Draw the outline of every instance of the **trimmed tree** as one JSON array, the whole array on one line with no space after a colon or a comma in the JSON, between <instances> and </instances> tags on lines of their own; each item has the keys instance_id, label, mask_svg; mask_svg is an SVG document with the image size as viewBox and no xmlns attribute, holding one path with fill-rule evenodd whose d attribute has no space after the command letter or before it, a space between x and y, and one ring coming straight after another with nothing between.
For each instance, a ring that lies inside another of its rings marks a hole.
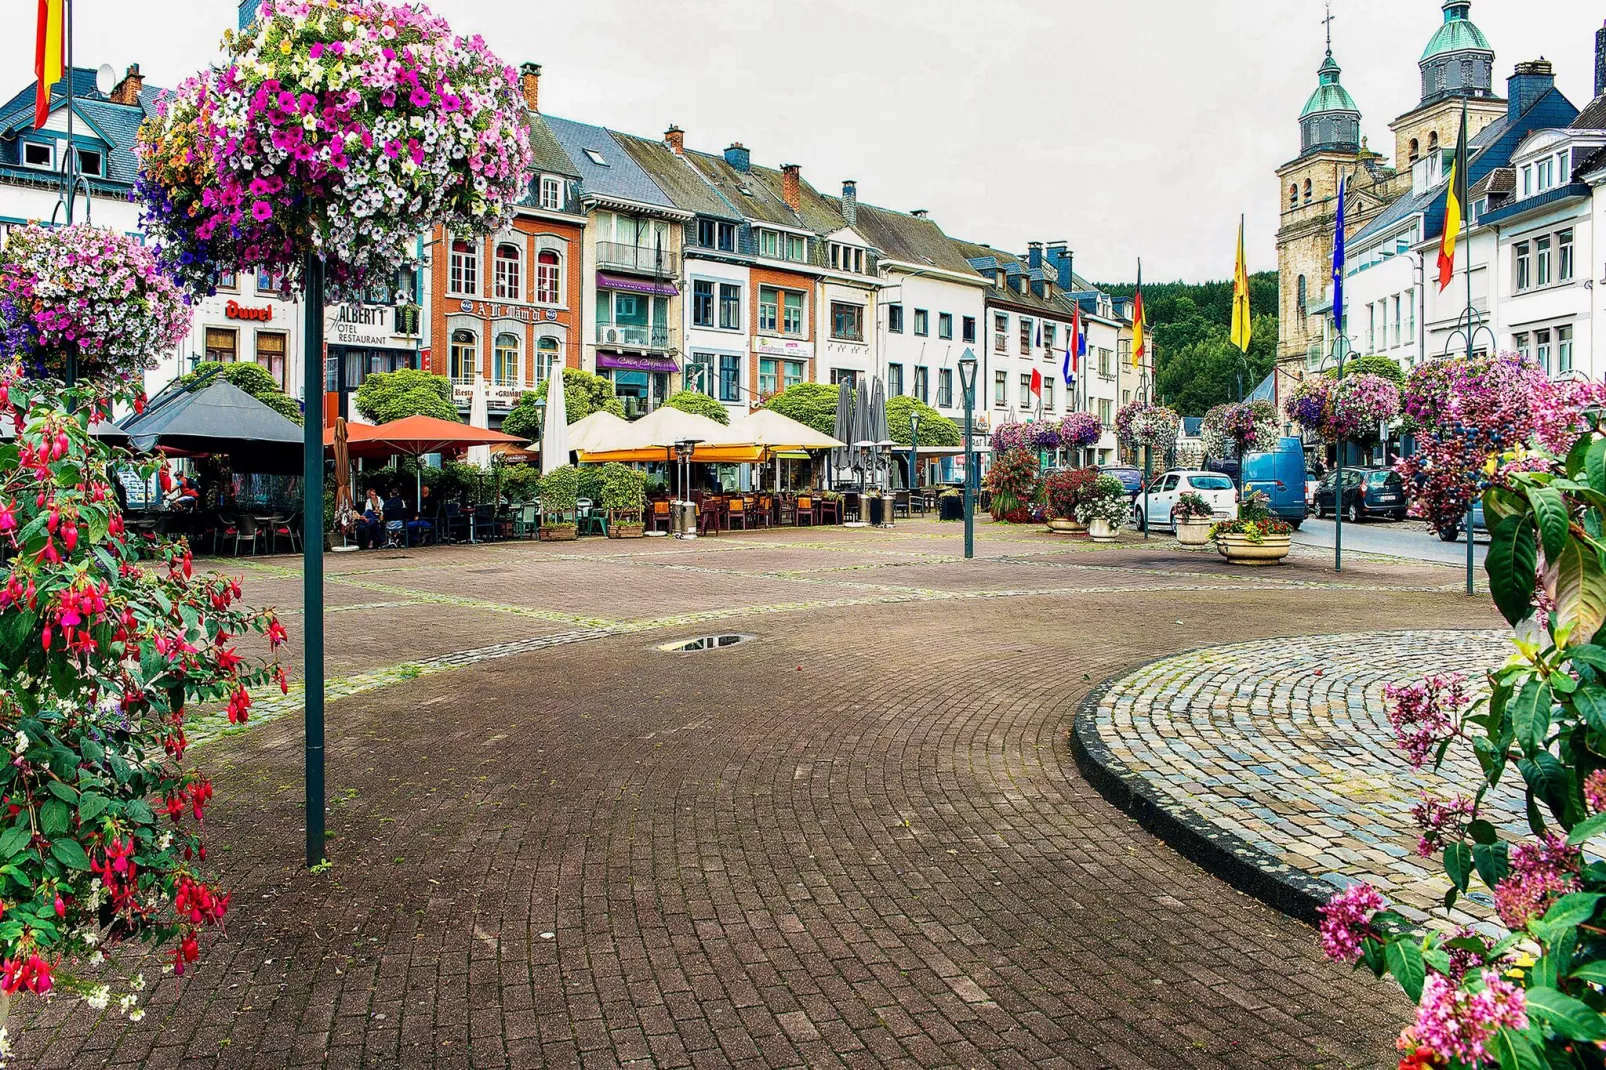
<instances>
[{"instance_id":1,"label":"trimmed tree","mask_svg":"<svg viewBox=\"0 0 1606 1070\"><path fill-rule=\"evenodd\" d=\"M664 404L682 411L710 418L724 426L729 424L729 413L725 406L716 400L697 391L683 390L669 397Z\"/></svg>"},{"instance_id":2,"label":"trimmed tree","mask_svg":"<svg viewBox=\"0 0 1606 1070\"><path fill-rule=\"evenodd\" d=\"M355 396L356 409L364 418L380 424L414 415L424 415L446 420L459 421L451 385L444 377L418 369L400 369L394 372L370 374L362 383Z\"/></svg>"},{"instance_id":3,"label":"trimmed tree","mask_svg":"<svg viewBox=\"0 0 1606 1070\"><path fill-rule=\"evenodd\" d=\"M813 383L801 383L787 389L769 399L764 407L797 421L823 434L834 435L836 426L836 411L839 391L836 385ZM903 422L907 428L907 413ZM889 402L889 423L891 418Z\"/></svg>"},{"instance_id":4,"label":"trimmed tree","mask_svg":"<svg viewBox=\"0 0 1606 1070\"><path fill-rule=\"evenodd\" d=\"M302 422L302 412L299 404L283 392L268 371L256 363L242 362L201 362L192 373L181 377L180 381L185 387L192 386L203 378L217 377L223 379L298 425Z\"/></svg>"},{"instance_id":5,"label":"trimmed tree","mask_svg":"<svg viewBox=\"0 0 1606 1070\"><path fill-rule=\"evenodd\" d=\"M930 406L909 395L898 395L887 400L886 408L889 436L892 441L903 447L910 446L909 422L911 413L919 412L919 445L931 447L960 447L963 443L963 432L957 424ZM833 400L831 415L831 426L825 433L834 431L835 409Z\"/></svg>"}]
</instances>

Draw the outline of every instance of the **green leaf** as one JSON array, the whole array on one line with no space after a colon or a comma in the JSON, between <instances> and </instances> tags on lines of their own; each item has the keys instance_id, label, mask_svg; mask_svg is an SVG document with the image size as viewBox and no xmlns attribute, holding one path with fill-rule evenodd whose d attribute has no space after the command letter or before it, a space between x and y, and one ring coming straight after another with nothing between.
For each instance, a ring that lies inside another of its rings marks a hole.
<instances>
[{"instance_id":1,"label":"green leaf","mask_svg":"<svg viewBox=\"0 0 1606 1070\"><path fill-rule=\"evenodd\" d=\"M1471 848L1465 842L1451 842L1444 847L1444 869L1457 890L1465 892L1469 885L1473 864Z\"/></svg>"},{"instance_id":2,"label":"green leaf","mask_svg":"<svg viewBox=\"0 0 1606 1070\"><path fill-rule=\"evenodd\" d=\"M1590 443L1585 458L1584 470L1589 486L1598 493L1606 494L1606 439L1597 439Z\"/></svg>"},{"instance_id":3,"label":"green leaf","mask_svg":"<svg viewBox=\"0 0 1606 1070\"><path fill-rule=\"evenodd\" d=\"M1549 926L1574 926L1586 920L1593 915L1601 899L1606 898L1606 894L1594 893L1571 893L1560 898L1548 909L1542 921Z\"/></svg>"},{"instance_id":4,"label":"green leaf","mask_svg":"<svg viewBox=\"0 0 1606 1070\"><path fill-rule=\"evenodd\" d=\"M1518 762L1518 767L1526 782L1544 801L1557 821L1565 827L1573 823L1575 803L1573 797L1573 774L1552 753L1540 749L1530 758L1525 758Z\"/></svg>"},{"instance_id":5,"label":"green leaf","mask_svg":"<svg viewBox=\"0 0 1606 1070\"><path fill-rule=\"evenodd\" d=\"M78 791L59 781L51 781L48 785L48 790L57 797L70 804L76 804L78 800Z\"/></svg>"},{"instance_id":6,"label":"green leaf","mask_svg":"<svg viewBox=\"0 0 1606 1070\"><path fill-rule=\"evenodd\" d=\"M1555 561L1562 552L1568 540L1570 515L1566 500L1560 492L1552 488L1529 488L1527 495L1540 531L1543 550L1548 561Z\"/></svg>"},{"instance_id":7,"label":"green leaf","mask_svg":"<svg viewBox=\"0 0 1606 1070\"><path fill-rule=\"evenodd\" d=\"M1578 824L1569 832L1568 841L1569 845L1577 846L1606 830L1606 813L1597 814Z\"/></svg>"},{"instance_id":8,"label":"green leaf","mask_svg":"<svg viewBox=\"0 0 1606 1070\"><path fill-rule=\"evenodd\" d=\"M1553 695L1549 686L1537 679L1530 679L1511 702L1509 708L1513 721L1516 742L1522 747L1525 753L1532 753L1541 749L1548 734L1553 703Z\"/></svg>"},{"instance_id":9,"label":"green leaf","mask_svg":"<svg viewBox=\"0 0 1606 1070\"><path fill-rule=\"evenodd\" d=\"M1573 708L1590 728L1598 733L1606 734L1606 689L1597 684L1581 685L1570 697L1570 703Z\"/></svg>"},{"instance_id":10,"label":"green leaf","mask_svg":"<svg viewBox=\"0 0 1606 1070\"><path fill-rule=\"evenodd\" d=\"M1422 987L1425 979L1425 965L1419 945L1411 937L1403 937L1388 944L1385 951L1387 964L1389 969L1413 1003L1420 1001Z\"/></svg>"},{"instance_id":11,"label":"green leaf","mask_svg":"<svg viewBox=\"0 0 1606 1070\"><path fill-rule=\"evenodd\" d=\"M1532 601L1537 564L1537 547L1533 527L1524 516L1512 516L1498 522L1491 533L1491 545L1485 564L1492 595L1501 613L1510 624L1515 625L1533 615Z\"/></svg>"},{"instance_id":12,"label":"green leaf","mask_svg":"<svg viewBox=\"0 0 1606 1070\"><path fill-rule=\"evenodd\" d=\"M1477 819L1468 824L1467 831L1475 844L1488 845L1498 842L1497 830L1491 823L1483 819Z\"/></svg>"},{"instance_id":13,"label":"green leaf","mask_svg":"<svg viewBox=\"0 0 1606 1070\"><path fill-rule=\"evenodd\" d=\"M7 829L0 837L0 857L8 859L14 856L26 847L32 838L30 829L24 826L18 826Z\"/></svg>"},{"instance_id":14,"label":"green leaf","mask_svg":"<svg viewBox=\"0 0 1606 1070\"><path fill-rule=\"evenodd\" d=\"M1565 660L1582 663L1606 673L1606 647L1590 644L1571 648L1567 651Z\"/></svg>"},{"instance_id":15,"label":"green leaf","mask_svg":"<svg viewBox=\"0 0 1606 1070\"><path fill-rule=\"evenodd\" d=\"M104 811L110 802L105 797L94 793L86 793L82 796L79 808L79 818L81 822L88 822Z\"/></svg>"},{"instance_id":16,"label":"green leaf","mask_svg":"<svg viewBox=\"0 0 1606 1070\"><path fill-rule=\"evenodd\" d=\"M85 871L90 870L90 860L82 847L75 839L63 838L51 842L51 853L63 864L73 869Z\"/></svg>"},{"instance_id":17,"label":"green leaf","mask_svg":"<svg viewBox=\"0 0 1606 1070\"><path fill-rule=\"evenodd\" d=\"M1500 1027L1487 1046L1498 1062L1502 1070L1547 1070L1545 1062L1527 1037L1506 1027Z\"/></svg>"},{"instance_id":18,"label":"green leaf","mask_svg":"<svg viewBox=\"0 0 1606 1070\"><path fill-rule=\"evenodd\" d=\"M1547 1021L1556 1032L1569 1039L1588 1042L1606 1039L1606 1019L1583 1003L1550 987L1540 986L1527 989L1526 994L1528 1011Z\"/></svg>"},{"instance_id":19,"label":"green leaf","mask_svg":"<svg viewBox=\"0 0 1606 1070\"><path fill-rule=\"evenodd\" d=\"M1602 569L1598 552L1582 543L1567 539L1556 556L1546 555L1555 576L1556 626L1558 631L1571 625L1571 635L1576 636L1579 643L1586 643L1606 622L1606 570Z\"/></svg>"},{"instance_id":20,"label":"green leaf","mask_svg":"<svg viewBox=\"0 0 1606 1070\"><path fill-rule=\"evenodd\" d=\"M1571 976L1580 980L1591 983L1606 985L1606 961L1595 961L1581 965L1573 970Z\"/></svg>"},{"instance_id":21,"label":"green leaf","mask_svg":"<svg viewBox=\"0 0 1606 1070\"><path fill-rule=\"evenodd\" d=\"M40 829L47 836L56 835L66 831L69 827L71 816L71 809L63 802L57 799L50 799L40 809Z\"/></svg>"}]
</instances>

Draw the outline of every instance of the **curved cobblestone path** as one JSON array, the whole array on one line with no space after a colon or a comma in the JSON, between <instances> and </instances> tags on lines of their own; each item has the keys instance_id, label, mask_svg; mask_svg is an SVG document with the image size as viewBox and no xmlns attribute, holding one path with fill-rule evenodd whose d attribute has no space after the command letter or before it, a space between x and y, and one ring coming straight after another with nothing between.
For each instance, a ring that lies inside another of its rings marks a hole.
<instances>
[{"instance_id":1,"label":"curved cobblestone path","mask_svg":"<svg viewBox=\"0 0 1606 1070\"><path fill-rule=\"evenodd\" d=\"M1319 630L1339 618L1358 630L1493 619L1453 593L1453 571L1357 563L1340 581L1309 560L1252 577L1167 543L1094 552L984 527L978 561L955 563L953 529L930 524L888 535L829 532L730 538L684 547L583 543L566 555L514 546L339 561L330 577L332 667L363 683L330 708L330 871L302 872L297 718L286 716L201 748L218 790L210 817L216 864L236 894L228 932L209 940L200 971L155 985L147 1019L131 1026L61 1000L22 1022L22 1065L265 1067L809 1066L1322 1067L1391 1065L1392 1038L1407 1013L1398 996L1320 958L1312 931L1214 880L1114 810L1080 777L1065 741L1077 707L1096 682L1165 654L1208 644ZM664 654L658 644L707 631L710 614L755 641L704 654ZM296 579L253 568L251 597L290 599Z\"/></svg>"}]
</instances>

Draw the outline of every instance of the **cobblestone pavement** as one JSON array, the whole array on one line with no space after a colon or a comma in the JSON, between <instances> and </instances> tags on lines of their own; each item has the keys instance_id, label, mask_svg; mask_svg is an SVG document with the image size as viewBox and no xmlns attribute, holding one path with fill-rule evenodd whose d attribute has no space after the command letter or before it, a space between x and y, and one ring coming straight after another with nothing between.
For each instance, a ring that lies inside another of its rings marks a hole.
<instances>
[{"instance_id":1,"label":"cobblestone pavement","mask_svg":"<svg viewBox=\"0 0 1606 1070\"><path fill-rule=\"evenodd\" d=\"M1448 669L1465 673L1475 695L1483 672L1498 667L1511 652L1508 631L1427 631L1334 635L1233 644L1161 659L1116 682L1085 708L1076 730L1094 761L1134 786L1173 818L1161 835L1176 836L1183 850L1198 850L1201 836L1218 843L1274 880L1263 885L1256 874L1246 874L1246 886L1274 902L1287 891L1319 902L1350 881L1365 880L1379 887L1403 913L1421 922L1451 887L1437 860L1418 858L1410 808L1424 795L1474 795L1484 778L1469 748L1452 748L1441 771L1413 770L1394 745L1382 695L1384 687ZM1521 794L1508 784L1485 800L1484 815L1516 839L1528 833ZM1451 913L1434 912L1435 923L1474 924L1493 917L1492 898L1475 888ZM1303 914L1313 904L1296 900L1292 905Z\"/></svg>"},{"instance_id":2,"label":"cobblestone pavement","mask_svg":"<svg viewBox=\"0 0 1606 1070\"><path fill-rule=\"evenodd\" d=\"M209 730L194 755L215 777L211 861L235 896L227 932L208 938L200 970L154 983L145 1020L133 1025L65 1000L18 1012L20 1066L376 1067L757 1066L1369 1067L1391 1065L1392 1038L1407 1013L1397 994L1321 959L1311 930L1206 875L1110 806L1079 774L1066 740L1077 708L1097 682L1183 649L1328 630L1495 625L1492 612L1458 594L1454 570L1358 560L1338 578L1315 556L1251 574L1163 539L1098 548L1026 529L980 528L977 561L961 562L956 526L914 522L895 531L758 532L699 541L460 547L330 558L329 870L304 872L298 695L263 704L245 731ZM239 565L251 601L285 606L295 642L296 560L267 557ZM753 641L706 653L663 653L660 644L718 630L751 634ZM131 948L118 969L157 971Z\"/></svg>"}]
</instances>

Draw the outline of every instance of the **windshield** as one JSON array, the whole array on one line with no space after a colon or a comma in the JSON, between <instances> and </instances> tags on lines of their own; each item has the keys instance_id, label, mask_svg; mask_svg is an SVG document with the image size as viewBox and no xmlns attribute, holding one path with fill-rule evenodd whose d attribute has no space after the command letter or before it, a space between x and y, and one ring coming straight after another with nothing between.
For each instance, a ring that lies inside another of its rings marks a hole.
<instances>
[{"instance_id":1,"label":"windshield","mask_svg":"<svg viewBox=\"0 0 1606 1070\"><path fill-rule=\"evenodd\" d=\"M1372 486L1377 487L1384 486L1395 487L1400 485L1402 481L1397 473L1390 471L1380 471L1367 474L1367 482Z\"/></svg>"},{"instance_id":2,"label":"windshield","mask_svg":"<svg viewBox=\"0 0 1606 1070\"><path fill-rule=\"evenodd\" d=\"M1120 481L1126 487L1130 489L1141 486L1142 480L1141 474L1136 469L1115 469L1107 470L1103 473L1112 476Z\"/></svg>"},{"instance_id":3,"label":"windshield","mask_svg":"<svg viewBox=\"0 0 1606 1070\"><path fill-rule=\"evenodd\" d=\"M1224 476L1215 475L1188 477L1189 482L1194 490L1215 491L1231 490L1233 486L1231 480Z\"/></svg>"}]
</instances>

